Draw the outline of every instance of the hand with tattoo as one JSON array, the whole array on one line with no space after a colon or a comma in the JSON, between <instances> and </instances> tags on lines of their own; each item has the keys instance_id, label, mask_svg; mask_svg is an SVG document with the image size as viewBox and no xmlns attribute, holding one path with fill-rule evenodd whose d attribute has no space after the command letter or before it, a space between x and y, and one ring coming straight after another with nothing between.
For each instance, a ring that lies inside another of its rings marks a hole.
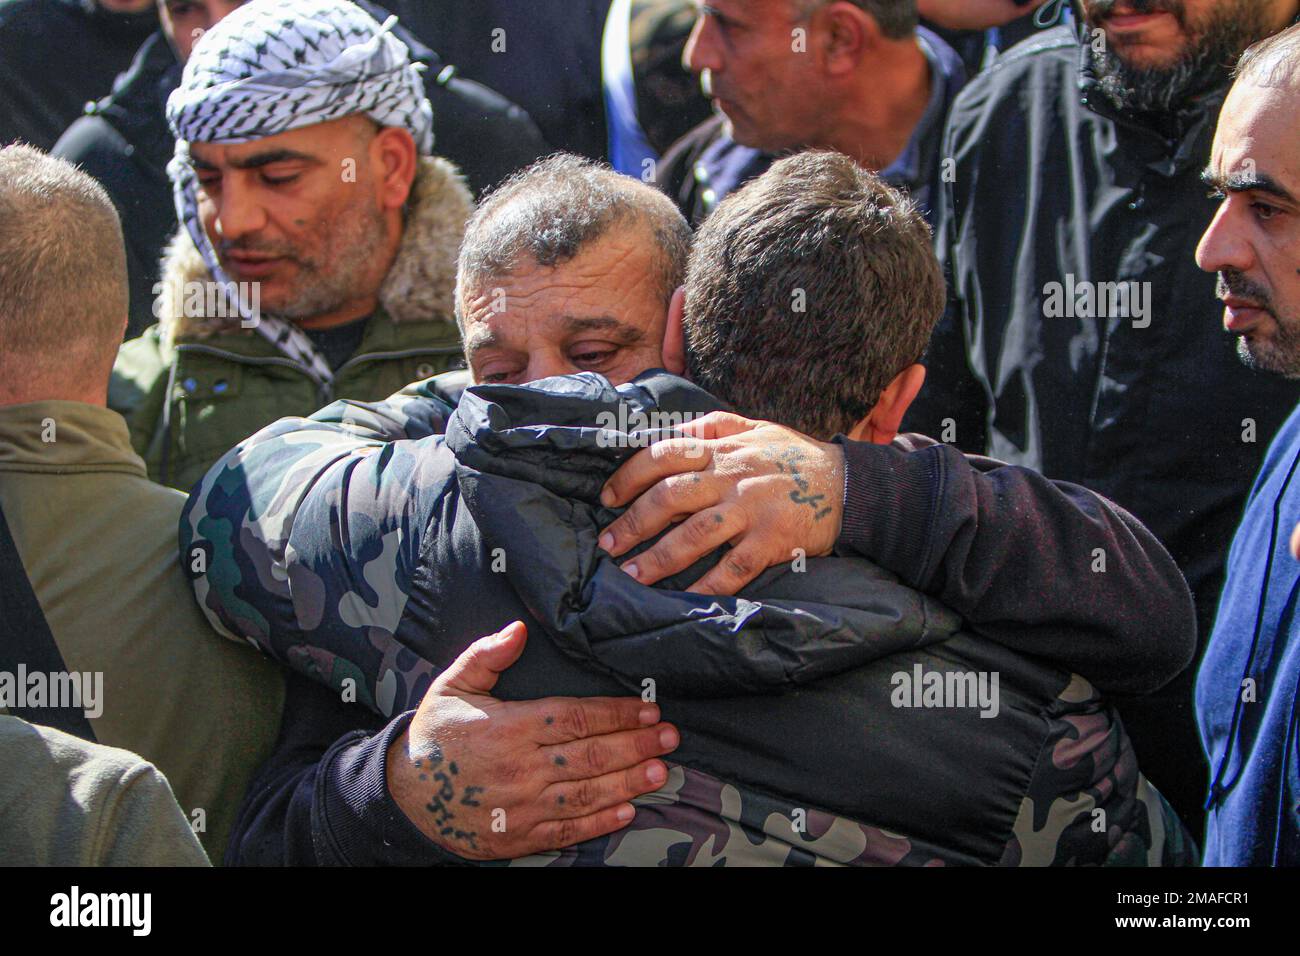
<instances>
[{"instance_id":1,"label":"hand with tattoo","mask_svg":"<svg viewBox=\"0 0 1300 956\"><path fill-rule=\"evenodd\" d=\"M525 626L517 621L497 634L474 642L431 686L405 733L391 744L386 758L389 791L406 816L440 847L471 860L505 859L558 849L624 828L635 815L630 799L658 789L667 778L667 766L656 758L674 750L680 741L676 728L660 721L659 707L636 698L553 698L510 703L489 696L501 673L519 658L527 639Z\"/></svg>"},{"instance_id":2,"label":"hand with tattoo","mask_svg":"<svg viewBox=\"0 0 1300 956\"><path fill-rule=\"evenodd\" d=\"M794 560L799 548L807 557L829 554L839 534L843 512L844 458L840 446L816 441L786 427L717 411L678 428L683 437L665 440L646 448L625 462L606 484L601 501L608 507L632 504L601 536L600 547L617 558L674 524L678 525L650 548L623 563L623 570L649 585L683 570L724 543L733 546L716 565L688 589L695 593L732 595L769 567Z\"/></svg>"}]
</instances>

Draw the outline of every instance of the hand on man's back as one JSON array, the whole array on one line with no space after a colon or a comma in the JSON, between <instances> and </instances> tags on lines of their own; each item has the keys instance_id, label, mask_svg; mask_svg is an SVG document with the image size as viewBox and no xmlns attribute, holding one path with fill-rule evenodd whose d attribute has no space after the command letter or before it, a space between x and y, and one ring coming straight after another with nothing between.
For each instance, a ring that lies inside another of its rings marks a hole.
<instances>
[{"instance_id":1,"label":"hand on man's back","mask_svg":"<svg viewBox=\"0 0 1300 956\"><path fill-rule=\"evenodd\" d=\"M695 593L732 595L770 567L797 559L828 554L838 538L842 519L845 475L843 450L837 444L818 442L788 427L716 411L677 429L684 437L665 440L644 449L623 464L606 485L601 502L610 508L632 503L601 535L600 547L617 558L674 523L681 522L652 547L623 563L622 568L646 585L681 571L725 543L733 545L715 567L688 588Z\"/></svg>"},{"instance_id":2,"label":"hand on man's back","mask_svg":"<svg viewBox=\"0 0 1300 956\"><path fill-rule=\"evenodd\" d=\"M483 860L511 858L558 849L619 830L633 820L632 798L658 789L667 778L667 767L657 758L677 748L680 739L675 727L659 721L659 708L638 698L553 698L513 703L489 696L501 673L520 657L527 638L525 626L517 621L496 634L476 641L432 684L405 733L389 747L387 776L390 793L408 818L437 845L466 859Z\"/></svg>"}]
</instances>

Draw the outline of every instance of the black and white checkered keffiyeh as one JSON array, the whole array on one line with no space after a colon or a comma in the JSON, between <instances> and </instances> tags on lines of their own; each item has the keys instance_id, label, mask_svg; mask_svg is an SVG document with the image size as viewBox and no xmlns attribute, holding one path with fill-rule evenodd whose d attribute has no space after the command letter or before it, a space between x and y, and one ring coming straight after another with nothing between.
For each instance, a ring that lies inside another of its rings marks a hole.
<instances>
[{"instance_id":1,"label":"black and white checkered keffiyeh","mask_svg":"<svg viewBox=\"0 0 1300 956\"><path fill-rule=\"evenodd\" d=\"M254 0L226 16L195 45L180 84L167 101L167 118L177 141L174 157L168 166L178 217L187 229L233 313L274 343L281 352L300 363L321 384L333 383L333 372L297 325L271 316L254 316L224 271L198 217L197 178L189 160L189 143L241 143L356 114L365 114L381 125L409 129L422 155L433 151L432 108L425 94L419 64L412 64L407 47L390 32L397 19L392 16L382 25L349 0Z\"/></svg>"}]
</instances>

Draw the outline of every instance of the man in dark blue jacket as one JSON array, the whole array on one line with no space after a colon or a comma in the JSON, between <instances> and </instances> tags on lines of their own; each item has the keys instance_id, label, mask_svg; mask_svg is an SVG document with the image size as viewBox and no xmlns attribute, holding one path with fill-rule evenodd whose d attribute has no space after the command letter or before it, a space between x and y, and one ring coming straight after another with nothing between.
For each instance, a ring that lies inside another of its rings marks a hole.
<instances>
[{"instance_id":1,"label":"man in dark blue jacket","mask_svg":"<svg viewBox=\"0 0 1300 956\"><path fill-rule=\"evenodd\" d=\"M454 413L426 383L386 404L338 403L307 420L285 419L232 450L194 492L181 541L201 605L224 632L255 641L288 665L395 718L379 735L378 775L411 762L427 782L374 794L372 817L397 820L368 851L351 844L348 859L430 860L421 832L472 858L491 858L495 834L461 822L498 797L465 785L465 760L452 728L427 728L412 710L434 677L486 622L522 617L534 636L496 688L507 699L624 688L655 698L682 729L680 762L623 835L562 853L560 863L974 863L1016 865L1179 861L1189 856L1181 826L1138 773L1122 729L1089 682L1027 654L1077 660L1107 684L1151 689L1181 667L1190 648L1190 599L1168 556L1134 520L1091 494L950 453L919 437L888 447L923 374L916 363L942 305L942 285L923 219L902 197L837 153L792 156L723 206L702 232L686 295L690 369L747 412L769 413L760 389L800 399L781 416L824 440L837 431L877 444L894 465L944 469L951 483L940 510L957 524L940 528L914 508L910 536L946 570L979 569L949 591L960 615L848 549L827 562L798 553L737 599L676 591L725 556L725 549L647 589L596 547L600 528L614 516L598 499L613 468L667 426L724 406L678 378L651 371L616 390L596 375L514 386L575 357L624 374L593 337L639 342L633 300L671 293L675 271L649 272L622 302L591 298L592 256L653 242L657 214L638 189L675 214L667 201L634 181L555 159L505 187L477 214L462 252L460 309L476 379ZM293 739L250 800L235 856L248 861L315 861L328 843L314 768L361 742L298 715L312 741ZM819 443L787 428L775 452L781 482L817 522L838 523L839 496L817 491L804 449ZM1110 605L1143 602L1164 618L1159 629L1127 626ZM806 318L784 312L786 280L808 293ZM660 357L681 368L680 325ZM788 362L803 370L805 388L790 393ZM713 535L716 515L703 513L696 536ZM779 353L768 339L781 327L791 334Z\"/></svg>"},{"instance_id":2,"label":"man in dark blue jacket","mask_svg":"<svg viewBox=\"0 0 1300 956\"><path fill-rule=\"evenodd\" d=\"M1207 865L1300 865L1300 710L1300 640L1296 636L1297 564L1287 547L1300 515L1300 492L1293 483L1300 457L1300 411L1295 411L1282 427L1267 454L1230 551L1226 581L1215 626L1196 684L1197 721L1212 768L1205 859ZM1224 106L1206 179L1223 201L1197 252L1200 267L1219 276L1218 293L1226 305L1223 322L1247 365L1294 380L1300 378L1300 164L1295 147L1300 133L1300 25L1253 48L1241 61L1239 76Z\"/></svg>"}]
</instances>

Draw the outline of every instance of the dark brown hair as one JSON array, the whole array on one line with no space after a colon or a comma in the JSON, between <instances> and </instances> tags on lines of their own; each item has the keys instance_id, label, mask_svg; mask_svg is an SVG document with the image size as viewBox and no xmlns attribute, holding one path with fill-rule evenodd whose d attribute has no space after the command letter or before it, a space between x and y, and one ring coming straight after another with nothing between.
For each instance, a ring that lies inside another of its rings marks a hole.
<instances>
[{"instance_id":1,"label":"dark brown hair","mask_svg":"<svg viewBox=\"0 0 1300 956\"><path fill-rule=\"evenodd\" d=\"M850 429L869 413L885 387L903 370L920 359L944 306L944 284L927 223L909 199L840 153L811 150L777 161L768 172L725 199L699 230L688 266L684 323L688 370L693 381L750 417L779 421L822 440Z\"/></svg>"}]
</instances>

